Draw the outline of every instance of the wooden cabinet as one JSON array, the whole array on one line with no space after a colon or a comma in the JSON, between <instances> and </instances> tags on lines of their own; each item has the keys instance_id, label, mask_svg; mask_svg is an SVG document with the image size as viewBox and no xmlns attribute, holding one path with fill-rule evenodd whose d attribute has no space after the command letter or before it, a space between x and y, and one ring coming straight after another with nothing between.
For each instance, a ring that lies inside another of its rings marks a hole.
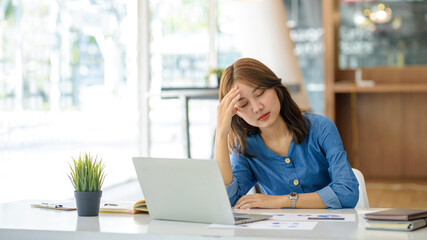
<instances>
[{"instance_id":1,"label":"wooden cabinet","mask_svg":"<svg viewBox=\"0 0 427 240\"><path fill-rule=\"evenodd\" d=\"M374 80L374 86L360 86L355 83L355 69L338 69L338 33L340 21L339 4L337 0L323 0L323 23L324 27L325 59L324 69L325 75L325 91L326 109L325 114L335 122L340 132L351 166L361 170L367 179L427 179L427 66L397 67L383 67L361 68L362 79Z\"/></svg>"}]
</instances>

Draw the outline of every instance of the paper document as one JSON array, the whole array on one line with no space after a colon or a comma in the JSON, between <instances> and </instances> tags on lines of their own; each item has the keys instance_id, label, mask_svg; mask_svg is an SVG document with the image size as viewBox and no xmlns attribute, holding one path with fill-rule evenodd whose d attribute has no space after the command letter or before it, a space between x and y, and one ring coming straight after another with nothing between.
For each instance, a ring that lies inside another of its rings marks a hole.
<instances>
[{"instance_id":1,"label":"paper document","mask_svg":"<svg viewBox=\"0 0 427 240\"><path fill-rule=\"evenodd\" d=\"M76 207L74 203L64 203L46 202L41 202L43 203L39 203L31 204L32 207L41 208L51 209L58 210L69 211L76 210Z\"/></svg>"},{"instance_id":2,"label":"paper document","mask_svg":"<svg viewBox=\"0 0 427 240\"><path fill-rule=\"evenodd\" d=\"M239 229L264 229L271 230L275 229L280 230L313 230L317 223L318 222L292 222L284 221L264 220L266 221L262 221L244 224L238 225L231 225L213 224L209 225L209 228L218 228Z\"/></svg>"},{"instance_id":3,"label":"paper document","mask_svg":"<svg viewBox=\"0 0 427 240\"><path fill-rule=\"evenodd\" d=\"M326 221L330 222L339 221L355 221L355 214L333 214L327 213L323 214L307 213L267 213L274 216L270 219L272 220L281 221Z\"/></svg>"}]
</instances>

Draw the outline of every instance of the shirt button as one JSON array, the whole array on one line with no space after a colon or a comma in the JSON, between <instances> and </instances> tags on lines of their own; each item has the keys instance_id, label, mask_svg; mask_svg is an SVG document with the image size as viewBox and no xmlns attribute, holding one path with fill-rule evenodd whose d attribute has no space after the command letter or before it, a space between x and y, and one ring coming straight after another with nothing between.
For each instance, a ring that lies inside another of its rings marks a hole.
<instances>
[{"instance_id":1,"label":"shirt button","mask_svg":"<svg viewBox=\"0 0 427 240\"><path fill-rule=\"evenodd\" d=\"M296 178L293 182L293 183L295 186L299 184L299 182Z\"/></svg>"},{"instance_id":2,"label":"shirt button","mask_svg":"<svg viewBox=\"0 0 427 240\"><path fill-rule=\"evenodd\" d=\"M291 161L290 158L286 158L285 161L288 165Z\"/></svg>"}]
</instances>

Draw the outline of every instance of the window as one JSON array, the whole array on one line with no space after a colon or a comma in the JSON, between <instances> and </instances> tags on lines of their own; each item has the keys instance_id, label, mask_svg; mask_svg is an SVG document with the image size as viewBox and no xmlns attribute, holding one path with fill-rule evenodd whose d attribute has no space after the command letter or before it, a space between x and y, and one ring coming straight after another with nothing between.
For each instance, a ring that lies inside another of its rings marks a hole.
<instances>
[{"instance_id":1,"label":"window","mask_svg":"<svg viewBox=\"0 0 427 240\"><path fill-rule=\"evenodd\" d=\"M217 100L202 94L196 99L189 98L193 92L211 88L211 92L216 92L217 80L209 76L209 69L218 63L211 60L218 54L210 47L215 41L215 37L212 33L212 21L215 21L215 16L211 15L214 1L182 0L149 0L150 18L150 61L151 69L150 90L151 96L149 100L150 142L150 156L186 157L190 156L196 158L211 158L213 136L216 123L216 110ZM187 149L187 145L197 142L197 148ZM163 96L166 91L167 97ZM187 122L191 126L186 126Z\"/></svg>"},{"instance_id":2,"label":"window","mask_svg":"<svg viewBox=\"0 0 427 240\"><path fill-rule=\"evenodd\" d=\"M0 23L0 160L0 191L10 193L2 197L1 201L9 201L26 198L50 199L72 197L72 186L67 176L69 162L82 151L89 151L101 157L106 164L107 178L104 186L109 186L127 180L133 176L132 156L138 155L138 139L136 97L136 16L137 2L120 0L108 1L29 0L13 1L3 0L0 5L0 16L4 16Z\"/></svg>"},{"instance_id":3,"label":"window","mask_svg":"<svg viewBox=\"0 0 427 240\"><path fill-rule=\"evenodd\" d=\"M290 36L294 44L294 51L298 58L299 66L300 66L306 88L311 110L315 113L322 114L324 113L324 89L323 66L323 34L321 5L322 1L300 0L284 0L287 12L288 26L290 30Z\"/></svg>"},{"instance_id":4,"label":"window","mask_svg":"<svg viewBox=\"0 0 427 240\"><path fill-rule=\"evenodd\" d=\"M151 40L151 45L150 47L152 87L156 87L160 82L160 86L165 88L176 87L205 87L209 84L205 82L205 76L208 71L209 37L208 1L186 0L150 0L151 20L150 18Z\"/></svg>"}]
</instances>

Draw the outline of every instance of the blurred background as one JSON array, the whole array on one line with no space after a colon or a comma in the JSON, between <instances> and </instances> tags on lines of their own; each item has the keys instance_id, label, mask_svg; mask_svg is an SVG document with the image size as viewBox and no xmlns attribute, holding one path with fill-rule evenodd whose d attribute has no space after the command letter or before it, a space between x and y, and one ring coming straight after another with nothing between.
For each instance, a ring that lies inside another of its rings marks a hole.
<instances>
[{"instance_id":1,"label":"blurred background","mask_svg":"<svg viewBox=\"0 0 427 240\"><path fill-rule=\"evenodd\" d=\"M139 198L138 188L131 158L137 156L212 159L216 117L218 78L222 70L241 57L249 56L255 50L262 53L290 55L288 58L258 56L266 63L283 61L283 65L273 69L295 95L300 93L305 110L325 115L324 36L322 1L304 0L262 1L200 0L0 0L0 203L25 199L65 199L73 197L73 188L67 176L72 158L87 151L97 155L105 162L107 175L104 185L106 196L113 198ZM355 1L337 1L341 15L338 64L342 69L378 66L427 65L427 1ZM266 2L277 12L256 10L262 2ZM288 41L283 47L270 43L268 39ZM294 66L298 76L286 74L288 66ZM382 183L375 183L373 192ZM427 191L422 185L420 191Z\"/></svg>"}]
</instances>

